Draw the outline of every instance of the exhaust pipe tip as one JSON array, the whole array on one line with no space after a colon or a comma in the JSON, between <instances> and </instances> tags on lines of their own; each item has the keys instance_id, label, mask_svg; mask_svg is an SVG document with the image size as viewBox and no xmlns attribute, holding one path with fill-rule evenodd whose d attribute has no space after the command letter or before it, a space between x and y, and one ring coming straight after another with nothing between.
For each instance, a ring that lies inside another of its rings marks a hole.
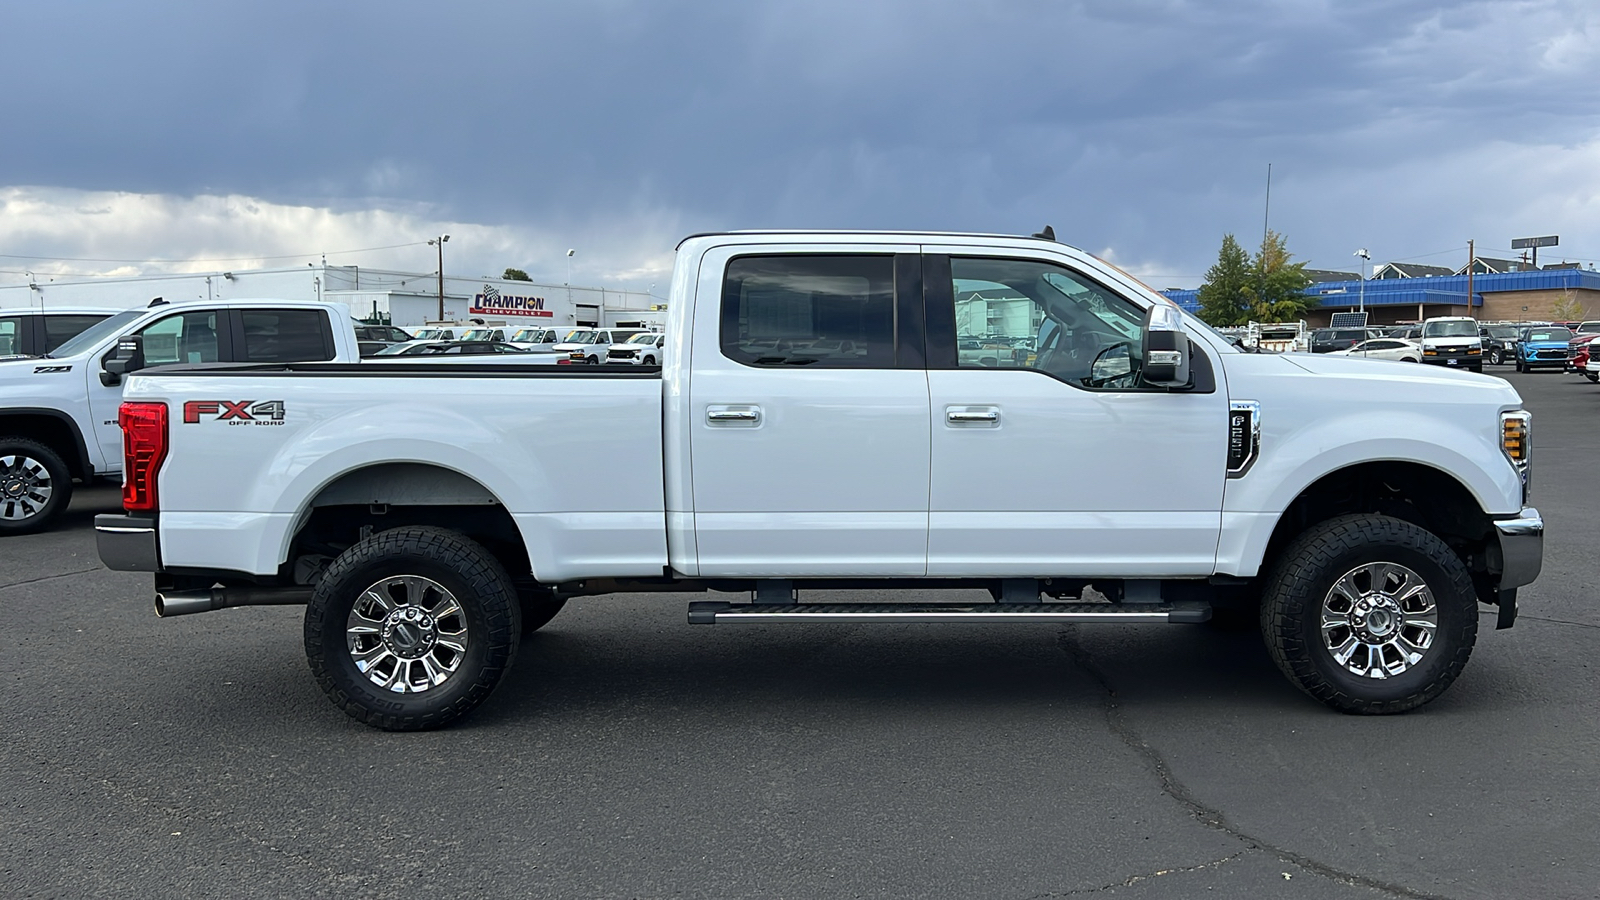
<instances>
[{"instance_id":1,"label":"exhaust pipe tip","mask_svg":"<svg viewBox=\"0 0 1600 900\"><path fill-rule=\"evenodd\" d=\"M155 611L158 617L172 617L209 611L219 608L211 590L204 591L183 591L157 592L155 599Z\"/></svg>"}]
</instances>

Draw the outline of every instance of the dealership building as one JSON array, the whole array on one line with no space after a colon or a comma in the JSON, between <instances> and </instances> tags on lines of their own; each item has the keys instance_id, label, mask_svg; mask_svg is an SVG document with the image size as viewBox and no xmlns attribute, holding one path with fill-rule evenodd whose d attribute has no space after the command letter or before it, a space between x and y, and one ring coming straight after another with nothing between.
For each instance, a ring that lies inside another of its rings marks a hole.
<instances>
[{"instance_id":1,"label":"dealership building","mask_svg":"<svg viewBox=\"0 0 1600 900\"><path fill-rule=\"evenodd\" d=\"M1568 262L1535 269L1481 257L1474 262L1470 285L1466 265L1457 271L1436 267L1383 264L1370 279L1314 280L1305 292L1321 304L1306 319L1313 326L1327 326L1333 313L1355 311L1364 306L1371 324L1397 324L1418 322L1431 317L1470 316L1485 322L1551 321L1557 319L1556 306L1564 301L1574 301L1582 319L1600 319L1600 273ZM1199 310L1198 291L1173 289L1161 292L1190 313Z\"/></svg>"},{"instance_id":2,"label":"dealership building","mask_svg":"<svg viewBox=\"0 0 1600 900\"><path fill-rule=\"evenodd\" d=\"M375 269L356 266L310 265L304 267L125 277L55 279L39 276L24 284L0 285L0 309L65 307L126 308L145 306L158 297L172 303L260 298L333 301L346 305L355 318L410 328L434 321L462 321L475 318L521 325L579 325L637 327L660 324L664 317L664 301L642 292L447 275L441 281L438 274Z\"/></svg>"}]
</instances>

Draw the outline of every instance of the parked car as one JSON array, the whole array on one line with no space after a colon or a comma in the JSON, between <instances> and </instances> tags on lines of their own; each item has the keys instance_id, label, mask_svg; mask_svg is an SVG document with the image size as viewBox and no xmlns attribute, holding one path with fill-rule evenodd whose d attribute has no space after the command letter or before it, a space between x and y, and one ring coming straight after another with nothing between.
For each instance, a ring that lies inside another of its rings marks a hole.
<instances>
[{"instance_id":1,"label":"parked car","mask_svg":"<svg viewBox=\"0 0 1600 900\"><path fill-rule=\"evenodd\" d=\"M1553 368L1560 369L1566 367L1568 346L1574 334L1567 328L1559 325L1527 327L1521 333L1515 348L1514 360L1516 372L1530 371L1537 368Z\"/></svg>"},{"instance_id":2,"label":"parked car","mask_svg":"<svg viewBox=\"0 0 1600 900\"><path fill-rule=\"evenodd\" d=\"M657 333L642 333L630 337L627 341L609 346L606 363L628 364L652 366L660 365L664 357L664 335Z\"/></svg>"},{"instance_id":3,"label":"parked car","mask_svg":"<svg viewBox=\"0 0 1600 900\"><path fill-rule=\"evenodd\" d=\"M403 329L392 325L372 324L363 323L356 319L353 326L359 341L369 342L378 341L388 344L403 343L413 340L412 336Z\"/></svg>"},{"instance_id":4,"label":"parked car","mask_svg":"<svg viewBox=\"0 0 1600 900\"><path fill-rule=\"evenodd\" d=\"M569 330L562 340L551 348L559 355L571 355L575 358L581 354L583 363L593 365L604 363L608 349L612 344L621 343L634 335L643 333L643 329L633 328L597 328L583 327Z\"/></svg>"},{"instance_id":5,"label":"parked car","mask_svg":"<svg viewBox=\"0 0 1600 900\"><path fill-rule=\"evenodd\" d=\"M1464 668L1479 633L1480 604L1497 606L1499 627L1514 623L1516 590L1539 575L1544 522L1528 502L1531 418L1506 380L1434 374L1334 356L1246 354L1117 268L1048 238L831 232L746 232L691 237L679 244L668 316L666 367L551 367L501 379L408 361L363 366L189 367L140 374L120 410L128 438L125 513L95 518L99 555L110 569L152 573L158 613L171 616L250 604L307 604L297 636L317 683L339 709L376 728L436 728L471 712L502 684L524 633L551 620L569 597L628 591L752 591L753 604L722 597L689 604L689 623L890 622L1196 623L1234 602L1258 620L1275 665L1307 695L1341 711L1384 715L1419 707L1443 693ZM1033 342L1028 372L959 363L958 286L983 281L1012 287L1000 329ZM284 413L281 428L235 428L211 415L178 425L179 412L223 397L270 397ZM805 596L821 583L868 590L917 589L911 602L815 603ZM996 604L929 598L942 589L988 590ZM1096 333L1095 358L1072 359L1065 341ZM803 354L802 341L828 342L825 356ZM755 346L776 338L796 341L787 351Z\"/></svg>"},{"instance_id":6,"label":"parked car","mask_svg":"<svg viewBox=\"0 0 1600 900\"><path fill-rule=\"evenodd\" d=\"M1463 368L1481 373L1483 364L1483 345L1477 321L1469 317L1438 317L1425 320L1422 324L1419 342L1422 350L1422 362L1430 364Z\"/></svg>"},{"instance_id":7,"label":"parked car","mask_svg":"<svg viewBox=\"0 0 1600 900\"><path fill-rule=\"evenodd\" d=\"M517 328L506 337L509 342L525 349L540 351L549 351L559 342L565 330L551 327Z\"/></svg>"},{"instance_id":8,"label":"parked car","mask_svg":"<svg viewBox=\"0 0 1600 900\"><path fill-rule=\"evenodd\" d=\"M1368 339L1366 328L1322 328L1312 331L1309 347L1313 354L1326 353L1348 349Z\"/></svg>"},{"instance_id":9,"label":"parked car","mask_svg":"<svg viewBox=\"0 0 1600 900\"><path fill-rule=\"evenodd\" d=\"M271 363L309 361L358 362L359 355L347 308L343 304L271 300L235 300L223 302L156 303L146 308L124 310L102 318L50 352L49 358L15 358L0 362L0 536L35 531L47 526L67 508L75 483L120 478L124 462L123 432L119 428L118 411L126 375L166 365L226 362ZM214 396L198 402L226 405L227 423L274 421L271 390L246 400L218 386L226 402Z\"/></svg>"},{"instance_id":10,"label":"parked car","mask_svg":"<svg viewBox=\"0 0 1600 900\"><path fill-rule=\"evenodd\" d=\"M69 340L91 326L115 314L118 310L107 309L62 307L45 309L31 308L0 310L0 357L17 356L42 356L52 353Z\"/></svg>"},{"instance_id":11,"label":"parked car","mask_svg":"<svg viewBox=\"0 0 1600 900\"><path fill-rule=\"evenodd\" d=\"M1593 342L1600 339L1600 333L1585 333L1576 335L1568 342L1567 360L1564 367L1564 371L1582 375L1593 381L1597 379L1589 365L1590 361L1594 356Z\"/></svg>"},{"instance_id":12,"label":"parked car","mask_svg":"<svg viewBox=\"0 0 1600 900\"><path fill-rule=\"evenodd\" d=\"M1421 324L1413 324L1394 327L1387 330L1384 336L1391 338L1414 341L1412 342L1420 341L1421 333Z\"/></svg>"},{"instance_id":13,"label":"parked car","mask_svg":"<svg viewBox=\"0 0 1600 900\"><path fill-rule=\"evenodd\" d=\"M381 340L359 340L358 345L359 353L362 358L367 358L378 355L389 348L395 346L395 343Z\"/></svg>"},{"instance_id":14,"label":"parked car","mask_svg":"<svg viewBox=\"0 0 1600 900\"><path fill-rule=\"evenodd\" d=\"M1480 327L1480 338L1484 347L1485 357L1489 364L1500 365L1512 359L1514 347L1520 330L1514 325L1488 325Z\"/></svg>"},{"instance_id":15,"label":"parked car","mask_svg":"<svg viewBox=\"0 0 1600 900\"><path fill-rule=\"evenodd\" d=\"M1386 338L1380 338L1362 342L1346 350L1334 351L1329 355L1352 356L1417 363L1421 361L1421 346L1412 342Z\"/></svg>"},{"instance_id":16,"label":"parked car","mask_svg":"<svg viewBox=\"0 0 1600 900\"><path fill-rule=\"evenodd\" d=\"M458 340L484 342L488 341L499 342L506 342L506 335L504 329L500 328L479 327L465 330Z\"/></svg>"},{"instance_id":17,"label":"parked car","mask_svg":"<svg viewBox=\"0 0 1600 900\"><path fill-rule=\"evenodd\" d=\"M531 352L507 342L486 340L464 340L454 341L428 342L412 342L401 345L395 345L377 353L373 358L396 357L417 357L424 358L449 355L478 355L525 354Z\"/></svg>"}]
</instances>

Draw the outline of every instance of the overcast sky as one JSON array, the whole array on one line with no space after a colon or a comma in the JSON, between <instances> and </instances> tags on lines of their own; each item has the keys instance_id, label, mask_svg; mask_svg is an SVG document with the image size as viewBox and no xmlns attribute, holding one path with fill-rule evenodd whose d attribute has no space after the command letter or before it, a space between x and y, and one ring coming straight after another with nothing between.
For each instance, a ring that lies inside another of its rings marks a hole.
<instances>
[{"instance_id":1,"label":"overcast sky","mask_svg":"<svg viewBox=\"0 0 1600 900\"><path fill-rule=\"evenodd\" d=\"M0 71L0 284L101 273L212 270L328 262L432 271L435 251L419 242L448 231L447 273L481 275L520 266L542 280L565 281L569 246L575 283L664 290L676 240L695 231L766 227L931 229L1026 233L1051 222L1062 240L1109 258L1161 287L1197 285L1227 231L1251 248L1260 241L1267 165L1272 164L1271 224L1312 267L1355 270L1354 249L1368 246L1376 263L1394 258L1459 267L1473 237L1481 255L1508 256L1512 237L1559 233L1562 245L1540 257L1600 260L1600 9L1595 0L1448 3L1369 0L1107 0L1103 2L924 0L469 2L60 2L7 3Z\"/></svg>"}]
</instances>

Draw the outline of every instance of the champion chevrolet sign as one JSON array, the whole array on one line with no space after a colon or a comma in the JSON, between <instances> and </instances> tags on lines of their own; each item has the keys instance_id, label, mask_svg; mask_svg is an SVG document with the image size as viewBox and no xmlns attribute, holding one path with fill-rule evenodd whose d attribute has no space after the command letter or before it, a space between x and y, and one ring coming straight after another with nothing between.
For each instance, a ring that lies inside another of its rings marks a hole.
<instances>
[{"instance_id":1,"label":"champion chevrolet sign","mask_svg":"<svg viewBox=\"0 0 1600 900\"><path fill-rule=\"evenodd\" d=\"M485 284L481 292L475 295L469 310L469 314L507 315L535 317L552 317L554 312L544 309L545 298L539 297L503 295L500 291L492 286Z\"/></svg>"}]
</instances>

